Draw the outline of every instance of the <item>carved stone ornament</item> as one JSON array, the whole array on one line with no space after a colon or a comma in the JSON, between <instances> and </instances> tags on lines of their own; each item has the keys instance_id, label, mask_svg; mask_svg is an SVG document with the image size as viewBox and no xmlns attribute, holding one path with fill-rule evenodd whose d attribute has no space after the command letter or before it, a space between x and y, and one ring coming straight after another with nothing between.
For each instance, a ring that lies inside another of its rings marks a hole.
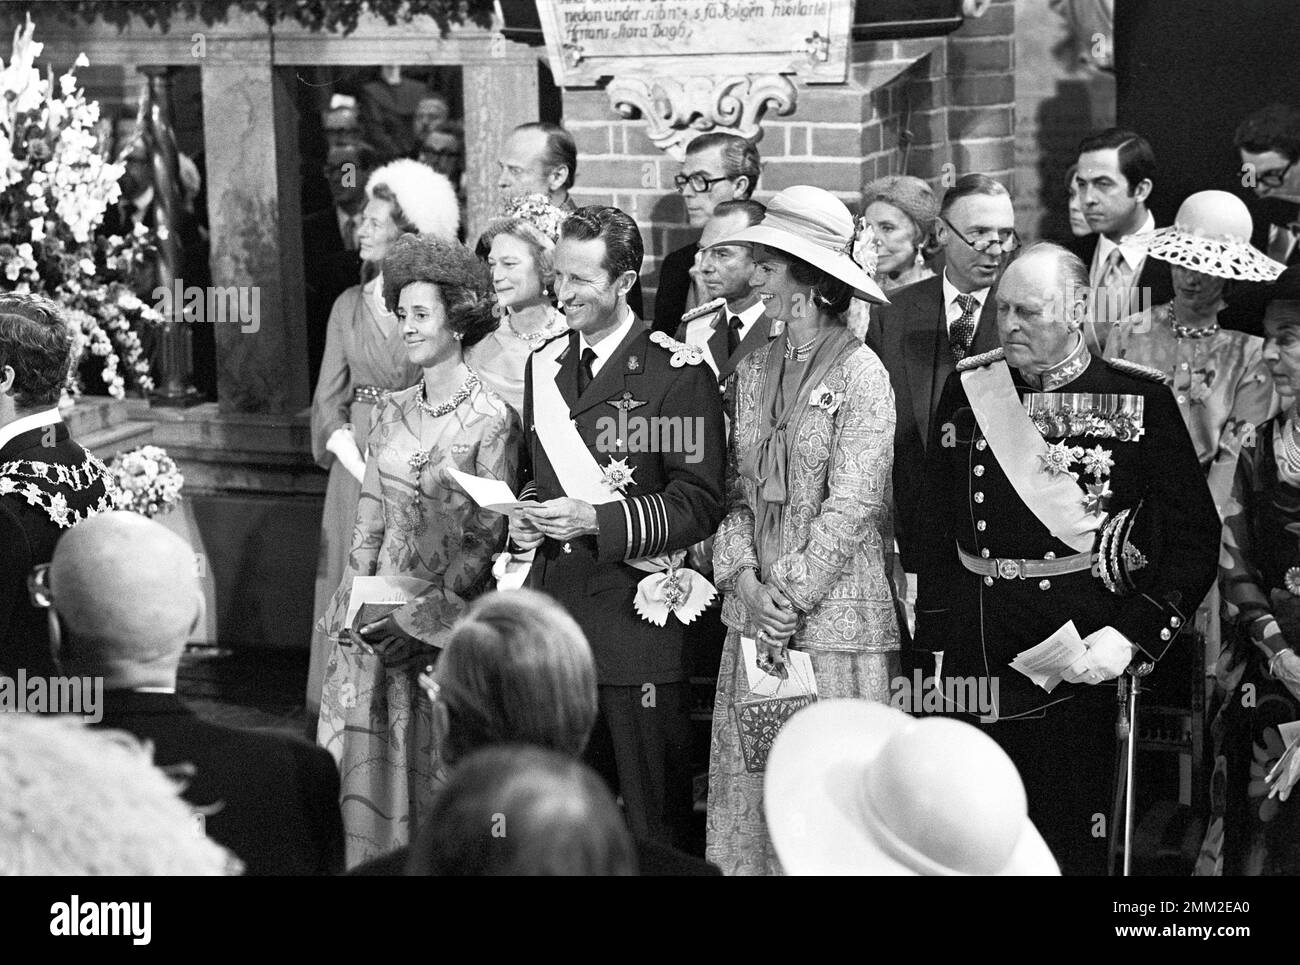
<instances>
[{"instance_id":1,"label":"carved stone ornament","mask_svg":"<svg viewBox=\"0 0 1300 965\"><path fill-rule=\"evenodd\" d=\"M797 92L789 78L781 74L737 75L722 77L696 76L679 78L615 76L608 85L607 92L612 108L625 119L639 116L646 121L648 137L664 152L678 160L684 158L686 146L696 135L719 128L757 142L762 135L761 120L770 108L779 116L791 115L796 108Z\"/></svg>"}]
</instances>

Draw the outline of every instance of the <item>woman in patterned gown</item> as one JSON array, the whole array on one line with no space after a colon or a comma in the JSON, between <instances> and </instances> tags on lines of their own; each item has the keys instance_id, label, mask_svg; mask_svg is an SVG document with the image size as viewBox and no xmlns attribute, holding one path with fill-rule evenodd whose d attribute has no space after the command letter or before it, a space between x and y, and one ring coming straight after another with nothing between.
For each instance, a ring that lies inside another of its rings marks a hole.
<instances>
[{"instance_id":1,"label":"woman in patterned gown","mask_svg":"<svg viewBox=\"0 0 1300 965\"><path fill-rule=\"evenodd\" d=\"M497 325L482 264L463 246L407 237L398 240L384 263L384 300L399 320L409 360L423 371L416 385L378 401L372 414L365 474L348 565L324 618L331 643L323 690L317 740L339 760L348 866L407 845L434 792L437 757L430 704L420 698L417 673L429 664L467 602L488 587L493 556L506 542L506 517L478 507L447 473L448 467L514 485L523 436L516 412L484 386L464 361L462 350L485 337ZM348 617L355 577L403 577L411 600L379 619Z\"/></svg>"},{"instance_id":2,"label":"woman in patterned gown","mask_svg":"<svg viewBox=\"0 0 1300 965\"><path fill-rule=\"evenodd\" d=\"M728 629L718 680L711 741L706 856L728 874L774 874L781 870L765 826L762 796L764 774L746 770L733 705L749 694L747 670L741 658L741 637L756 638L760 666L780 666L789 647L810 655L819 695L888 701L890 682L898 671L898 630L887 568L895 407L888 374L874 353L848 330L843 319L852 297L882 303L883 293L848 253L855 236L853 217L837 198L818 188L798 185L772 199L764 221L719 244L753 244L756 289L771 296L767 311L784 322L767 350L752 353L737 370L736 414L728 470L728 513L717 534L714 550L715 582L724 595L722 618Z\"/></svg>"},{"instance_id":3,"label":"woman in patterned gown","mask_svg":"<svg viewBox=\"0 0 1300 965\"><path fill-rule=\"evenodd\" d=\"M318 714L325 663L330 645L320 622L342 576L350 543L364 469L364 434L369 425L372 407L384 392L405 388L418 378L420 369L408 360L398 321L383 303L383 279L378 270L395 239L409 233L428 233L447 241L455 240L460 218L454 191L447 179L417 161L396 161L373 172L366 184L367 199L357 237L364 273L375 274L368 282L350 287L339 296L331 310L321 371L310 414L313 458L329 472L322 522L313 613L313 627L306 698L309 722Z\"/></svg>"},{"instance_id":4,"label":"woman in patterned gown","mask_svg":"<svg viewBox=\"0 0 1300 965\"><path fill-rule=\"evenodd\" d=\"M1300 268L1289 268L1274 286L1265 314L1266 341L1263 354L1285 409L1257 430L1240 457L1227 514L1222 571L1225 646L1216 674L1223 691L1212 731L1215 742L1215 778L1212 782L1211 828L1198 872L1234 875L1300 875L1300 795L1284 801L1270 796L1266 778L1286 747L1285 725L1300 726L1300 660L1294 649L1300 646ZM1222 859L1216 860L1220 842Z\"/></svg>"}]
</instances>

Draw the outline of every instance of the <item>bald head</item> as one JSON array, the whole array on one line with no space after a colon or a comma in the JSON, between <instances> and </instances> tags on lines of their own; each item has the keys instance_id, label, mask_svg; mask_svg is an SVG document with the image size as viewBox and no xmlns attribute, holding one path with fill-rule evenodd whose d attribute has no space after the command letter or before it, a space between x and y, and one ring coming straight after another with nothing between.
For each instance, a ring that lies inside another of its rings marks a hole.
<instances>
[{"instance_id":1,"label":"bald head","mask_svg":"<svg viewBox=\"0 0 1300 965\"><path fill-rule=\"evenodd\" d=\"M106 687L174 686L177 666L184 646L202 614L202 597L195 572L193 549L182 539L159 524L131 512L103 513L73 527L58 543L50 569L50 589L67 638L63 662L70 673L104 676Z\"/></svg>"}]
</instances>

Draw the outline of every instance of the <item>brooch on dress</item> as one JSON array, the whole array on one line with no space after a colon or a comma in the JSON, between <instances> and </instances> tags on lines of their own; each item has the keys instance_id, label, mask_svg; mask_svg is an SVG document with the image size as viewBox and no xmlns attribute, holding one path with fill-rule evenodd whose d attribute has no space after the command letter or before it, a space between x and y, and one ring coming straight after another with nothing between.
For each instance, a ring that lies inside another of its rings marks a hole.
<instances>
[{"instance_id":1,"label":"brooch on dress","mask_svg":"<svg viewBox=\"0 0 1300 965\"><path fill-rule=\"evenodd\" d=\"M412 453L408 458L408 464L412 472L418 475L430 461L430 452L423 450L419 450Z\"/></svg>"},{"instance_id":2,"label":"brooch on dress","mask_svg":"<svg viewBox=\"0 0 1300 965\"><path fill-rule=\"evenodd\" d=\"M843 399L843 394L832 390L823 383L811 390L809 404L825 411L833 417Z\"/></svg>"},{"instance_id":3,"label":"brooch on dress","mask_svg":"<svg viewBox=\"0 0 1300 965\"><path fill-rule=\"evenodd\" d=\"M650 340L674 353L669 361L672 367L679 368L686 364L699 365L704 359L703 348L675 340L664 332L656 331L650 335Z\"/></svg>"}]
</instances>

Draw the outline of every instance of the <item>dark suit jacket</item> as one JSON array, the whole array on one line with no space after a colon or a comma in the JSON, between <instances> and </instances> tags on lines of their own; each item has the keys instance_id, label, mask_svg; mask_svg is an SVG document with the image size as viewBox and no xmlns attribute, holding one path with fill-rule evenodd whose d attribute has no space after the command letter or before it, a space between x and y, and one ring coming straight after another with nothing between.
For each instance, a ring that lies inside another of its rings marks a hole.
<instances>
[{"instance_id":1,"label":"dark suit jacket","mask_svg":"<svg viewBox=\"0 0 1300 965\"><path fill-rule=\"evenodd\" d=\"M278 734L237 729L204 721L187 708L175 694L118 691L105 692L103 718L98 727L126 731L153 744L155 764L164 768L187 763L195 769L182 796L191 806L213 810L204 820L208 836L233 852L245 863L247 875L329 875L343 872L343 832L339 801L338 769L329 753L302 740Z\"/></svg>"},{"instance_id":2,"label":"dark suit jacket","mask_svg":"<svg viewBox=\"0 0 1300 965\"><path fill-rule=\"evenodd\" d=\"M303 245L306 289L307 339L310 389L314 391L323 359L330 312L339 295L349 287L359 283L362 265L359 254L345 249L339 229L335 207L330 207L303 217Z\"/></svg>"},{"instance_id":3,"label":"dark suit jacket","mask_svg":"<svg viewBox=\"0 0 1300 965\"><path fill-rule=\"evenodd\" d=\"M600 534L563 543L548 538L538 548L528 585L554 595L578 621L592 647L601 685L635 685L685 680L684 627L672 614L661 628L639 617L633 606L637 585L647 574L622 562L686 548L715 533L724 513L725 434L720 395L712 370L703 362L671 366L672 352L650 340L650 330L639 318L580 398L576 392L580 347L578 332L569 332L556 383L596 463L606 467L614 458L625 459L634 472L622 498L596 506ZM660 445L641 445L639 451L627 452L628 438L616 453L598 449L620 411L613 403L622 400L646 403L629 411L628 419L661 417L672 421L647 425L691 425L698 452L652 451ZM543 501L566 495L536 432L534 421L534 384L538 355L533 355L526 370L523 418L529 442L521 472L527 482L519 496Z\"/></svg>"},{"instance_id":4,"label":"dark suit jacket","mask_svg":"<svg viewBox=\"0 0 1300 965\"><path fill-rule=\"evenodd\" d=\"M1152 307L1166 303L1174 298L1170 266L1168 262L1148 256L1145 260L1137 281L1137 286L1142 293L1139 306L1133 306L1135 312L1141 307ZM1084 262L1085 267L1091 272L1092 266L1100 235L1093 233L1075 239L1071 248Z\"/></svg>"},{"instance_id":5,"label":"dark suit jacket","mask_svg":"<svg viewBox=\"0 0 1300 965\"><path fill-rule=\"evenodd\" d=\"M58 541L68 528L56 522L43 505L32 504L23 493L28 485L35 485L45 499L58 494L65 499L70 512L81 514L112 508L101 463L89 461L88 452L70 438L66 425L61 421L48 426L31 429L16 436L0 449L0 480L17 485L18 491L0 495L0 672L12 676L18 668L25 668L30 676L56 674L48 633L47 611L31 606L26 580L34 566L50 562ZM33 463L63 466L80 472L75 486L55 481L32 479Z\"/></svg>"},{"instance_id":6,"label":"dark suit jacket","mask_svg":"<svg viewBox=\"0 0 1300 965\"><path fill-rule=\"evenodd\" d=\"M693 243L669 253L661 262L655 306L654 330L672 333L677 330L681 317L686 311L687 300L692 286L692 281L689 273L699 248L698 243Z\"/></svg>"},{"instance_id":7,"label":"dark suit jacket","mask_svg":"<svg viewBox=\"0 0 1300 965\"><path fill-rule=\"evenodd\" d=\"M880 358L889 373L895 397L896 419L894 462L894 528L905 570L915 572L913 538L926 450L933 432L933 419L945 381L956 368L949 342L941 274L892 292L890 305L874 307L865 342ZM982 354L999 346L994 287L986 297L968 355Z\"/></svg>"}]
</instances>

